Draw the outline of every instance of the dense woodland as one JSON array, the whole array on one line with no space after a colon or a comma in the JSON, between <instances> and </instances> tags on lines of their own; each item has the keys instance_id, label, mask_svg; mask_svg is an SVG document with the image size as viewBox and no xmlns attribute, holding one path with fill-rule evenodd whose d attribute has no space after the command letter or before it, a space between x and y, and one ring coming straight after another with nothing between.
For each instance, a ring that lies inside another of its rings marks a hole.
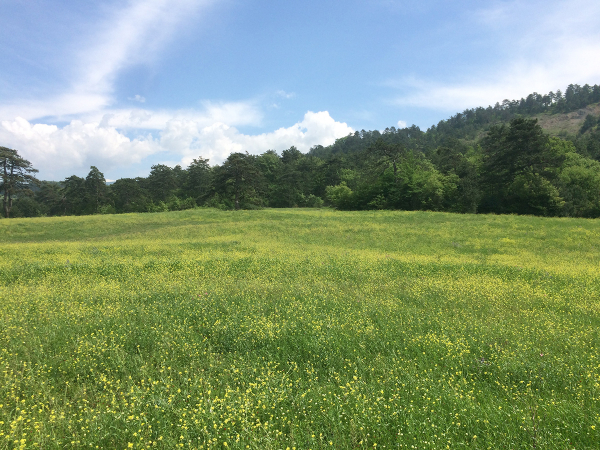
<instances>
[{"instance_id":1,"label":"dense woodland","mask_svg":"<svg viewBox=\"0 0 600 450\"><path fill-rule=\"evenodd\" d=\"M209 161L199 157L186 168L155 165L147 178L122 178L108 186L100 169L93 167L85 178L73 175L60 182L36 180L36 170L14 150L0 146L1 193L4 217L19 217L165 211L207 206L229 209L273 207L319 207L326 205L345 210L391 209L448 211L466 213L509 213L553 216L600 217L600 116L587 115L578 133L550 137L532 116L536 114L565 114L600 102L600 85L571 85L564 91L542 95L534 93L518 101L506 100L491 107L470 109L444 120L424 132L415 126L402 129L388 128L383 131L360 131L338 140L329 147L315 146L306 155L292 147L280 153L270 149L259 155L233 153L220 165L209 165Z\"/></svg>"}]
</instances>

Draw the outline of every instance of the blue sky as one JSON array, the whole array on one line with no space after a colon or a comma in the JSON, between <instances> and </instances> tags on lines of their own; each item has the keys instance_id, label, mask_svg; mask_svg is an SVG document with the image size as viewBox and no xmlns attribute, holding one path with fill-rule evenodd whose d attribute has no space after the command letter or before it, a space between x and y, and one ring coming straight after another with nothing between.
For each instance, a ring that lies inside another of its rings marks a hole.
<instances>
[{"instance_id":1,"label":"blue sky","mask_svg":"<svg viewBox=\"0 0 600 450\"><path fill-rule=\"evenodd\" d=\"M0 10L0 145L15 148L40 171L40 178L59 180L73 174L84 176L94 164L110 179L147 175L153 163L185 166L199 155L219 164L234 150L258 154L270 149L281 151L294 145L304 152L318 144L327 145L351 132L415 124L424 129L468 107L486 106L495 102L565 88L569 83L600 84L600 4L597 0L463 1L328 0L295 2L267 0L2 0Z\"/></svg>"}]
</instances>

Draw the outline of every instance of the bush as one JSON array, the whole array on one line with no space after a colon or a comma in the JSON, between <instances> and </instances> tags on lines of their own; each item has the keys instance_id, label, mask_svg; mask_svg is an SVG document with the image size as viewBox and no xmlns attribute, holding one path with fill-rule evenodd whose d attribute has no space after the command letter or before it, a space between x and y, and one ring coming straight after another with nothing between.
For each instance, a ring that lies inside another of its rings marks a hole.
<instances>
[{"instance_id":1,"label":"bush","mask_svg":"<svg viewBox=\"0 0 600 450\"><path fill-rule=\"evenodd\" d=\"M173 195L168 201L167 206L169 211L176 211L192 209L197 206L196 202L193 198L189 197L183 200Z\"/></svg>"},{"instance_id":2,"label":"bush","mask_svg":"<svg viewBox=\"0 0 600 450\"><path fill-rule=\"evenodd\" d=\"M333 186L328 186L326 189L326 198L330 204L339 209L351 209L352 197L353 192L346 184L343 180L339 185Z\"/></svg>"},{"instance_id":3,"label":"bush","mask_svg":"<svg viewBox=\"0 0 600 450\"><path fill-rule=\"evenodd\" d=\"M117 212L116 207L115 209L114 205L104 205L99 208L99 213L102 214L116 214Z\"/></svg>"},{"instance_id":4,"label":"bush","mask_svg":"<svg viewBox=\"0 0 600 450\"><path fill-rule=\"evenodd\" d=\"M14 200L12 208L10 212L10 217L16 218L21 217L39 217L43 215L41 207L37 201L30 197L21 197L21 198Z\"/></svg>"},{"instance_id":5,"label":"bush","mask_svg":"<svg viewBox=\"0 0 600 450\"><path fill-rule=\"evenodd\" d=\"M315 208L319 208L323 207L324 203L323 199L320 197L310 194L306 200L306 206L308 207Z\"/></svg>"},{"instance_id":6,"label":"bush","mask_svg":"<svg viewBox=\"0 0 600 450\"><path fill-rule=\"evenodd\" d=\"M168 205L165 202L161 201L156 204L152 202L150 202L147 206L147 212L164 212L169 211Z\"/></svg>"}]
</instances>

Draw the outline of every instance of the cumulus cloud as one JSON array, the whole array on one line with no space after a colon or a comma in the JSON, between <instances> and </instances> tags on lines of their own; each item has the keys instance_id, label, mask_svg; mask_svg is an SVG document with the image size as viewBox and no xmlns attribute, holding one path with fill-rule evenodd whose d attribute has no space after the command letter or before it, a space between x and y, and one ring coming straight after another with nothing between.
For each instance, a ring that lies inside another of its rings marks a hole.
<instances>
[{"instance_id":1,"label":"cumulus cloud","mask_svg":"<svg viewBox=\"0 0 600 450\"><path fill-rule=\"evenodd\" d=\"M532 92L546 93L552 90L563 89L570 83L596 83L600 76L600 3L587 0L556 1L524 1L494 2L482 9L475 11L466 20L474 27L485 29L488 39L495 44L488 51L497 55L497 64L475 72L471 76L459 82L438 82L411 77L389 82L390 86L405 92L394 100L395 104L439 109L443 108L450 111L478 106L486 106L505 99L518 99Z\"/></svg>"},{"instance_id":2,"label":"cumulus cloud","mask_svg":"<svg viewBox=\"0 0 600 450\"><path fill-rule=\"evenodd\" d=\"M102 126L98 123L86 123L76 120L61 128L55 125L33 124L21 117L11 121L1 121L0 139L5 145L19 150L20 154L32 162L33 166L40 170L40 175L45 179L61 179L74 173L89 169L92 164L108 171L117 166L138 163L144 158L161 150L160 145L149 135L131 139L113 128Z\"/></svg>"},{"instance_id":3,"label":"cumulus cloud","mask_svg":"<svg viewBox=\"0 0 600 450\"><path fill-rule=\"evenodd\" d=\"M235 128L222 123L217 123L202 128L191 122L178 121L171 121L161 135L161 144L177 152L183 156L183 162L188 163L199 154L210 159L214 163L220 163L232 152L247 152L253 154L259 154L271 148L280 151L295 145L300 151L306 152L314 145L330 145L337 139L351 134L354 130L345 123L335 121L327 111L315 112L308 111L302 120L290 127L278 129L272 132L255 135L242 134Z\"/></svg>"},{"instance_id":4,"label":"cumulus cloud","mask_svg":"<svg viewBox=\"0 0 600 450\"><path fill-rule=\"evenodd\" d=\"M169 160L178 159L185 166L198 156L210 159L211 163L221 163L231 152L247 152L257 155L269 149L282 150L294 145L302 151L308 151L314 144L328 145L354 131L347 124L335 121L327 111L306 113L303 120L287 128L281 128L272 132L255 135L243 134L236 128L223 122L213 122L205 117L198 121L183 117L169 119L155 138L151 133L131 138L110 124L113 118L105 115L100 122L84 122L76 120L61 128L55 125L33 124L22 118L1 122L0 140L10 147L15 148L36 167L40 169L40 177L48 179L62 179L76 172L83 173L93 164L107 171L113 168L138 163L148 156L159 153L167 154Z\"/></svg>"},{"instance_id":5,"label":"cumulus cloud","mask_svg":"<svg viewBox=\"0 0 600 450\"><path fill-rule=\"evenodd\" d=\"M403 120L399 120L397 123L397 127L402 129L407 127L407 122Z\"/></svg>"}]
</instances>

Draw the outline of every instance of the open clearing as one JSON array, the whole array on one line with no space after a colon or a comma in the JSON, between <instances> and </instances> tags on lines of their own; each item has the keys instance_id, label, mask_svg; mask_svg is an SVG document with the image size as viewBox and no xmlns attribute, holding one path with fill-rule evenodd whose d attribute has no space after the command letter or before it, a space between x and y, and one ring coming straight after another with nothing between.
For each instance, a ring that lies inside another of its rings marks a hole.
<instances>
[{"instance_id":1,"label":"open clearing","mask_svg":"<svg viewBox=\"0 0 600 450\"><path fill-rule=\"evenodd\" d=\"M0 220L0 448L229 448L280 449L367 448L596 449L600 440L600 222L592 220L463 215L419 212L336 212L328 210L271 210L228 212L201 209L174 213Z\"/></svg>"}]
</instances>

